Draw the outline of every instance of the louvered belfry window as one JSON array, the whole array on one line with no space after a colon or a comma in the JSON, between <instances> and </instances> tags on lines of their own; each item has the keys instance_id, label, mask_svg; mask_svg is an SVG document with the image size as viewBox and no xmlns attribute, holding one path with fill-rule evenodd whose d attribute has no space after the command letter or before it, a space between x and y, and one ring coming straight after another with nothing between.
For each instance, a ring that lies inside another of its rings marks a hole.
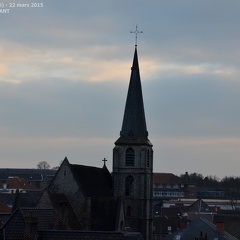
<instances>
[{"instance_id":1,"label":"louvered belfry window","mask_svg":"<svg viewBox=\"0 0 240 240\"><path fill-rule=\"evenodd\" d=\"M128 166L134 166L135 158L135 156L134 149L130 148L129 147L126 151L125 161L125 165Z\"/></svg>"}]
</instances>

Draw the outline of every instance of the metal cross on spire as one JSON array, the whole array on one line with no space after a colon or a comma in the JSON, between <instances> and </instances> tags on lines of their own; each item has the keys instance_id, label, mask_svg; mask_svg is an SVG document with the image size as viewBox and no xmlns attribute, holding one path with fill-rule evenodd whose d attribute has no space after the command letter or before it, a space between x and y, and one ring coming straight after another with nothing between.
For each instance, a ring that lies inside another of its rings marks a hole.
<instances>
[{"instance_id":1,"label":"metal cross on spire","mask_svg":"<svg viewBox=\"0 0 240 240\"><path fill-rule=\"evenodd\" d=\"M136 30L134 31L130 31L130 33L135 33L135 46L137 46L137 36L139 33L143 33L143 31L138 31L137 26L136 24Z\"/></svg>"}]
</instances>

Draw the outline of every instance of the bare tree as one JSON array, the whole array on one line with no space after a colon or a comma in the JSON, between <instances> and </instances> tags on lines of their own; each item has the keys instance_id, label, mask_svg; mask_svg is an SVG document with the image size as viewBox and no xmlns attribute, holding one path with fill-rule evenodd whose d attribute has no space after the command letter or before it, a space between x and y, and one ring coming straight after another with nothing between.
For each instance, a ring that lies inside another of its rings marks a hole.
<instances>
[{"instance_id":1,"label":"bare tree","mask_svg":"<svg viewBox=\"0 0 240 240\"><path fill-rule=\"evenodd\" d=\"M50 163L49 165L47 161L41 161L37 164L37 168L40 169L49 169L50 167Z\"/></svg>"},{"instance_id":2,"label":"bare tree","mask_svg":"<svg viewBox=\"0 0 240 240\"><path fill-rule=\"evenodd\" d=\"M63 161L62 159L59 163L59 166L52 167L53 170L58 170L62 164L63 162Z\"/></svg>"}]
</instances>

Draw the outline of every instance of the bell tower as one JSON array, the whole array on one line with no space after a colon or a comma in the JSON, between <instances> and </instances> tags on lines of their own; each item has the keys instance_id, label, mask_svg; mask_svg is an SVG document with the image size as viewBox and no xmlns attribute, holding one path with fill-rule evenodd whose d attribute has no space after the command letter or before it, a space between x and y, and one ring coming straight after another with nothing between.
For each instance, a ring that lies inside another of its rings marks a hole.
<instances>
[{"instance_id":1,"label":"bell tower","mask_svg":"<svg viewBox=\"0 0 240 240\"><path fill-rule=\"evenodd\" d=\"M144 108L140 75L137 50L137 45L135 45L135 50L134 54L130 80L124 114L122 128L120 132L120 136L115 143L115 146L113 150L113 173L114 195L116 197L122 196L124 200L124 207L126 222L126 226L131 231L141 232L143 235L145 240L152 240L153 204L153 154L152 145L148 138L148 133L146 124Z\"/></svg>"}]
</instances>

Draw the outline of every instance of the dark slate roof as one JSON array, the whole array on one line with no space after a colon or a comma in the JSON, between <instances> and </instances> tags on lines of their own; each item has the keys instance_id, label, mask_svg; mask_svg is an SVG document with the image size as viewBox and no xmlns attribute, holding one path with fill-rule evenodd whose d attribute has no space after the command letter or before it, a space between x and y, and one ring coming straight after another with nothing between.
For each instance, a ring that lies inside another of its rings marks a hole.
<instances>
[{"instance_id":1,"label":"dark slate roof","mask_svg":"<svg viewBox=\"0 0 240 240\"><path fill-rule=\"evenodd\" d=\"M9 206L13 206L15 199L15 194L3 193L0 192L0 201L1 201L8 205Z\"/></svg>"},{"instance_id":2,"label":"dark slate roof","mask_svg":"<svg viewBox=\"0 0 240 240\"><path fill-rule=\"evenodd\" d=\"M37 229L40 230L48 230L53 229L54 223L54 209L47 209L29 208L21 208L20 211L21 211L23 216L26 217L30 215L37 216L38 226L37 224Z\"/></svg>"},{"instance_id":3,"label":"dark slate roof","mask_svg":"<svg viewBox=\"0 0 240 240\"><path fill-rule=\"evenodd\" d=\"M210 207L201 199L199 199L192 204L184 209L183 212L189 212L187 213L194 212L198 212L205 213L203 212L207 213L211 212L210 209Z\"/></svg>"},{"instance_id":4,"label":"dark slate roof","mask_svg":"<svg viewBox=\"0 0 240 240\"><path fill-rule=\"evenodd\" d=\"M16 192L15 200L13 205L12 212L13 212L18 208L24 208L28 207L29 208L36 207L37 203L42 195L43 193L43 191L28 191L30 192L22 193Z\"/></svg>"},{"instance_id":5,"label":"dark slate roof","mask_svg":"<svg viewBox=\"0 0 240 240\"><path fill-rule=\"evenodd\" d=\"M115 240L143 240L143 239L140 233L131 233L115 232L107 231L109 232L85 231L38 231L36 240L66 240L70 239L79 240L104 240L108 239Z\"/></svg>"},{"instance_id":6,"label":"dark slate roof","mask_svg":"<svg viewBox=\"0 0 240 240\"><path fill-rule=\"evenodd\" d=\"M126 103L121 132L120 133L120 137L115 143L116 145L133 144L137 144L152 145L148 138L148 133L146 125L145 115L144 108L142 91L139 68L138 62L137 47L135 47L135 51L131 70L131 74Z\"/></svg>"},{"instance_id":7,"label":"dark slate roof","mask_svg":"<svg viewBox=\"0 0 240 240\"><path fill-rule=\"evenodd\" d=\"M204 238L207 234L208 239L212 239L216 238L219 240L225 240L227 239L238 240L232 236L231 235L226 233L222 234L216 230L216 226L205 219L199 218L188 224L187 228L179 230L178 230L172 234L169 235L164 238L166 240L173 240L177 239L186 240L195 239L201 235L201 233Z\"/></svg>"},{"instance_id":8,"label":"dark slate roof","mask_svg":"<svg viewBox=\"0 0 240 240\"><path fill-rule=\"evenodd\" d=\"M180 177L177 176L171 173L153 173L153 183L156 184L172 184L170 185L177 184L181 184L182 182L180 178Z\"/></svg>"},{"instance_id":9,"label":"dark slate roof","mask_svg":"<svg viewBox=\"0 0 240 240\"><path fill-rule=\"evenodd\" d=\"M111 197L112 195L112 179L111 175L107 169L106 167L100 168L88 166L69 164L71 170L76 180L82 188L87 197Z\"/></svg>"},{"instance_id":10,"label":"dark slate roof","mask_svg":"<svg viewBox=\"0 0 240 240\"><path fill-rule=\"evenodd\" d=\"M12 239L15 240L20 239L24 239L24 230L25 226L24 222L24 218L20 210L16 210L5 223L1 229L2 237L1 235L0 239ZM5 238L4 237L5 235Z\"/></svg>"},{"instance_id":11,"label":"dark slate roof","mask_svg":"<svg viewBox=\"0 0 240 240\"><path fill-rule=\"evenodd\" d=\"M27 208L23 209L17 209L4 224L1 229L1 233L3 234L4 232L5 237L4 239L11 239L15 240L24 239L25 223L24 218L30 215L32 216L36 216L37 218L38 224L37 229L40 230L48 230L53 229L53 224L54 210L52 209L40 209L30 208ZM0 236L0 239L3 239L3 237L4 236Z\"/></svg>"}]
</instances>

